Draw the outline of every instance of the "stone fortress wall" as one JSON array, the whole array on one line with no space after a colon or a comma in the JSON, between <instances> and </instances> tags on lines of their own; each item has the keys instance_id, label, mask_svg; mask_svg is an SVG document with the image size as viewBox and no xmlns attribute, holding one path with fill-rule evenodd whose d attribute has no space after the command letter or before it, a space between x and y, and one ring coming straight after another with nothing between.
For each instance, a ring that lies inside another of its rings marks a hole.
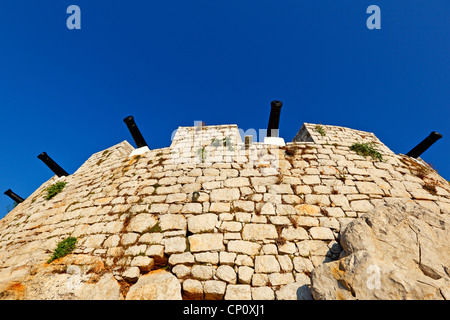
<instances>
[{"instance_id":1,"label":"stone fortress wall","mask_svg":"<svg viewBox=\"0 0 450 320\"><path fill-rule=\"evenodd\" d=\"M310 299L310 273L316 266L339 258L342 250L339 244L339 233L349 222L376 207L385 204L414 202L438 214L450 215L450 185L424 162L393 153L371 133L340 127L323 125L325 136L319 133L315 124L305 123L292 142L280 147L255 142L247 145L243 142L236 125L184 127L178 128L170 147L154 150L137 156L129 157L134 148L126 141L93 155L71 176L50 179L0 221L0 298L27 299L138 299L142 298L235 299ZM58 243L69 236L76 237L77 245L71 254L50 264L46 262ZM374 142L383 156L384 162L358 155L349 148L354 142ZM68 183L61 193L49 200L45 200L45 189L58 180ZM165 290L156 294L155 284Z\"/></svg>"}]
</instances>

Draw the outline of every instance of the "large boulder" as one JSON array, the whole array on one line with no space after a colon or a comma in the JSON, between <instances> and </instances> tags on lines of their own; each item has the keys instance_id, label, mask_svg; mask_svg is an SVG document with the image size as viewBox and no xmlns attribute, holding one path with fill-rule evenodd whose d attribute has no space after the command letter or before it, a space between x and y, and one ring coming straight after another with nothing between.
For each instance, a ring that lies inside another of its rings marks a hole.
<instances>
[{"instance_id":1,"label":"large boulder","mask_svg":"<svg viewBox=\"0 0 450 320\"><path fill-rule=\"evenodd\" d=\"M341 259L321 265L313 270L311 276L311 291L314 299L450 299L450 216L443 214L437 213L418 205L412 201L379 207L348 224L341 235L340 244L344 250Z\"/></svg>"},{"instance_id":2,"label":"large boulder","mask_svg":"<svg viewBox=\"0 0 450 320\"><path fill-rule=\"evenodd\" d=\"M35 265L31 263L22 266L5 273L4 276L0 276L0 299L29 300L118 300L123 299L120 286L114 276L106 270L100 258L87 255L70 255L49 264L45 263Z\"/></svg>"}]
</instances>

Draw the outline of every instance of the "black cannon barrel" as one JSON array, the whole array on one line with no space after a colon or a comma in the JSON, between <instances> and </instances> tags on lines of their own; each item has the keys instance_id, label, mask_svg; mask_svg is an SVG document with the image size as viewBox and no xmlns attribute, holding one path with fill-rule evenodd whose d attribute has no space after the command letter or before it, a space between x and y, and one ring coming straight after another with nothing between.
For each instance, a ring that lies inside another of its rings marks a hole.
<instances>
[{"instance_id":1,"label":"black cannon barrel","mask_svg":"<svg viewBox=\"0 0 450 320\"><path fill-rule=\"evenodd\" d=\"M281 108L283 104L281 101L280 101L275 100L271 102L271 109L269 121L267 131L267 136L270 137L275 136L273 137L278 137L278 133L280 116Z\"/></svg>"},{"instance_id":2,"label":"black cannon barrel","mask_svg":"<svg viewBox=\"0 0 450 320\"><path fill-rule=\"evenodd\" d=\"M137 148L148 146L140 131L135 122L133 116L128 116L123 120L127 126L136 144Z\"/></svg>"},{"instance_id":3,"label":"black cannon barrel","mask_svg":"<svg viewBox=\"0 0 450 320\"><path fill-rule=\"evenodd\" d=\"M417 158L418 157L429 148L438 140L443 137L440 133L433 131L432 133L421 142L405 155L409 156L413 158Z\"/></svg>"},{"instance_id":4,"label":"black cannon barrel","mask_svg":"<svg viewBox=\"0 0 450 320\"><path fill-rule=\"evenodd\" d=\"M49 168L51 170L59 177L64 176L68 176L69 174L63 169L52 159L48 156L46 152L42 152L42 153L38 155L38 158L44 162Z\"/></svg>"},{"instance_id":5,"label":"black cannon barrel","mask_svg":"<svg viewBox=\"0 0 450 320\"><path fill-rule=\"evenodd\" d=\"M8 190L4 192L4 194L11 198L11 199L17 203L21 203L25 200L24 199L15 193L10 189L8 189Z\"/></svg>"}]
</instances>

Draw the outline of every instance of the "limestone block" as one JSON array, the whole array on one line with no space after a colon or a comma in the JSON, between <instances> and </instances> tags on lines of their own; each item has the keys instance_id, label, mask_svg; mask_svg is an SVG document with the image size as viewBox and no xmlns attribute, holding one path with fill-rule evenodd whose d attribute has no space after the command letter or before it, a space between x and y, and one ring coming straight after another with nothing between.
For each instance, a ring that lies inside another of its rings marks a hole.
<instances>
[{"instance_id":1,"label":"limestone block","mask_svg":"<svg viewBox=\"0 0 450 320\"><path fill-rule=\"evenodd\" d=\"M361 194L377 194L384 195L384 193L380 187L376 184L372 182L355 182L356 186L358 190Z\"/></svg>"},{"instance_id":2,"label":"limestone block","mask_svg":"<svg viewBox=\"0 0 450 320\"><path fill-rule=\"evenodd\" d=\"M250 285L245 285L241 284L235 285L229 284L227 286L224 299L227 300L251 300L252 298L251 293L251 289Z\"/></svg>"},{"instance_id":3,"label":"limestone block","mask_svg":"<svg viewBox=\"0 0 450 320\"><path fill-rule=\"evenodd\" d=\"M238 275L239 283L242 284L250 284L254 271L254 269L250 267L246 266L240 266L238 269Z\"/></svg>"},{"instance_id":4,"label":"limestone block","mask_svg":"<svg viewBox=\"0 0 450 320\"><path fill-rule=\"evenodd\" d=\"M227 286L225 282L216 280L207 280L209 281L205 281L204 286L205 299L208 300L222 300L225 293L226 287Z\"/></svg>"},{"instance_id":5,"label":"limestone block","mask_svg":"<svg viewBox=\"0 0 450 320\"><path fill-rule=\"evenodd\" d=\"M167 203L174 203L185 202L187 199L187 194L185 193L169 193L169 191L166 200ZM160 190L158 189L163 188L165 187L160 187L156 190Z\"/></svg>"},{"instance_id":6,"label":"limestone block","mask_svg":"<svg viewBox=\"0 0 450 320\"><path fill-rule=\"evenodd\" d=\"M296 213L300 215L311 216L321 216L321 211L320 207L316 205L307 204L303 204L301 205L296 205L295 207Z\"/></svg>"},{"instance_id":7,"label":"limestone block","mask_svg":"<svg viewBox=\"0 0 450 320\"><path fill-rule=\"evenodd\" d=\"M213 278L213 268L212 266L204 265L200 265L196 264L192 266L191 271L192 276L196 279L203 280L209 280Z\"/></svg>"},{"instance_id":8,"label":"limestone block","mask_svg":"<svg viewBox=\"0 0 450 320\"><path fill-rule=\"evenodd\" d=\"M162 231L173 230L185 230L186 228L186 220L184 216L183 215L175 214L165 214L160 216L160 220L159 224Z\"/></svg>"},{"instance_id":9,"label":"limestone block","mask_svg":"<svg viewBox=\"0 0 450 320\"><path fill-rule=\"evenodd\" d=\"M217 278L231 284L236 284L237 277L236 273L232 267L228 265L222 265L217 268L216 273Z\"/></svg>"},{"instance_id":10,"label":"limestone block","mask_svg":"<svg viewBox=\"0 0 450 320\"><path fill-rule=\"evenodd\" d=\"M184 296L188 299L195 300L203 299L204 297L204 292L202 283L200 281L192 279L186 279L183 283L183 292Z\"/></svg>"},{"instance_id":11,"label":"limestone block","mask_svg":"<svg viewBox=\"0 0 450 320\"><path fill-rule=\"evenodd\" d=\"M320 179L318 175L306 175L302 177L302 179L303 183L307 185L312 185L319 184L321 183Z\"/></svg>"},{"instance_id":12,"label":"limestone block","mask_svg":"<svg viewBox=\"0 0 450 320\"><path fill-rule=\"evenodd\" d=\"M249 186L250 184L249 179L244 177L238 177L236 178L230 178L224 181L224 186L227 187L233 188L240 187Z\"/></svg>"},{"instance_id":13,"label":"limestone block","mask_svg":"<svg viewBox=\"0 0 450 320\"><path fill-rule=\"evenodd\" d=\"M309 230L309 234L311 235L312 239L317 240L334 240L334 236L332 231L328 228L322 227L311 227Z\"/></svg>"},{"instance_id":14,"label":"limestone block","mask_svg":"<svg viewBox=\"0 0 450 320\"><path fill-rule=\"evenodd\" d=\"M170 238L164 238L163 243L165 248L165 252L169 254L174 253L184 252L186 249L186 238L184 237L172 237Z\"/></svg>"},{"instance_id":15,"label":"limestone block","mask_svg":"<svg viewBox=\"0 0 450 320\"><path fill-rule=\"evenodd\" d=\"M238 200L240 196L240 192L238 188L229 188L227 189L216 189L211 191L210 197L210 201L213 202L227 201Z\"/></svg>"},{"instance_id":16,"label":"limestone block","mask_svg":"<svg viewBox=\"0 0 450 320\"><path fill-rule=\"evenodd\" d=\"M168 272L160 270L156 270L140 277L137 283L130 287L130 289L126 297L127 300L181 300L181 286L177 278Z\"/></svg>"},{"instance_id":17,"label":"limestone block","mask_svg":"<svg viewBox=\"0 0 450 320\"><path fill-rule=\"evenodd\" d=\"M254 224L250 223L252 224L245 224L242 231L242 236L243 240L247 240L256 241L261 240L274 239L278 238L278 234L274 225L270 224Z\"/></svg>"},{"instance_id":18,"label":"limestone block","mask_svg":"<svg viewBox=\"0 0 450 320\"><path fill-rule=\"evenodd\" d=\"M189 241L190 247L191 252L212 251L220 251L225 249L223 242L223 234L219 233L204 233L200 234L195 234L188 237Z\"/></svg>"},{"instance_id":19,"label":"limestone block","mask_svg":"<svg viewBox=\"0 0 450 320\"><path fill-rule=\"evenodd\" d=\"M154 264L154 260L153 259L146 256L135 256L131 262L131 267L138 267L141 271L145 272L150 271Z\"/></svg>"},{"instance_id":20,"label":"limestone block","mask_svg":"<svg viewBox=\"0 0 450 320\"><path fill-rule=\"evenodd\" d=\"M164 255L164 246L162 245L150 245L147 249L145 253L147 256L152 257L163 257Z\"/></svg>"},{"instance_id":21,"label":"limestone block","mask_svg":"<svg viewBox=\"0 0 450 320\"><path fill-rule=\"evenodd\" d=\"M367 212L373 209L375 207L367 200L354 200L356 201L351 201L350 205L351 207L354 211L363 212Z\"/></svg>"},{"instance_id":22,"label":"limestone block","mask_svg":"<svg viewBox=\"0 0 450 320\"><path fill-rule=\"evenodd\" d=\"M308 232L303 228L298 226L297 228L293 227L282 228L281 237L284 238L289 241L294 241L305 240L309 239Z\"/></svg>"},{"instance_id":23,"label":"limestone block","mask_svg":"<svg viewBox=\"0 0 450 320\"><path fill-rule=\"evenodd\" d=\"M194 255L195 259L196 262L201 263L207 263L211 264L216 265L219 263L219 256L218 252L200 252L202 253L197 253Z\"/></svg>"},{"instance_id":24,"label":"limestone block","mask_svg":"<svg viewBox=\"0 0 450 320\"><path fill-rule=\"evenodd\" d=\"M290 256L288 255L278 255L277 258L281 268L282 273L283 272L292 272L293 268L293 263Z\"/></svg>"},{"instance_id":25,"label":"limestone block","mask_svg":"<svg viewBox=\"0 0 450 320\"><path fill-rule=\"evenodd\" d=\"M273 290L269 287L268 286L265 286L261 287L252 287L251 289L252 295L252 299L257 300L273 300L275 299L275 295Z\"/></svg>"},{"instance_id":26,"label":"limestone block","mask_svg":"<svg viewBox=\"0 0 450 320\"><path fill-rule=\"evenodd\" d=\"M299 254L303 257L307 257L311 255L326 255L329 249L327 245L324 241L318 240L304 240L296 243L299 251Z\"/></svg>"},{"instance_id":27,"label":"limestone block","mask_svg":"<svg viewBox=\"0 0 450 320\"><path fill-rule=\"evenodd\" d=\"M133 283L137 281L140 276L140 269L137 267L129 267L122 275L122 276L126 281L131 282Z\"/></svg>"},{"instance_id":28,"label":"limestone block","mask_svg":"<svg viewBox=\"0 0 450 320\"><path fill-rule=\"evenodd\" d=\"M219 212L217 213L225 212L229 212L231 208L231 204L230 203L218 202L213 202L215 203L211 203L210 208L210 212Z\"/></svg>"},{"instance_id":29,"label":"limestone block","mask_svg":"<svg viewBox=\"0 0 450 320\"><path fill-rule=\"evenodd\" d=\"M310 272L314 269L314 267L312 263L308 258L300 257L294 257L293 260L294 270L301 273Z\"/></svg>"},{"instance_id":30,"label":"limestone block","mask_svg":"<svg viewBox=\"0 0 450 320\"><path fill-rule=\"evenodd\" d=\"M188 218L187 222L188 228L189 231L193 233L198 233L209 232L213 231L217 224L218 220L218 218L216 214L202 214L200 215L192 216Z\"/></svg>"},{"instance_id":31,"label":"limestone block","mask_svg":"<svg viewBox=\"0 0 450 320\"><path fill-rule=\"evenodd\" d=\"M280 194L293 194L293 192L292 188L290 184L273 184L275 185L271 185L268 187L268 191L269 193Z\"/></svg>"},{"instance_id":32,"label":"limestone block","mask_svg":"<svg viewBox=\"0 0 450 320\"><path fill-rule=\"evenodd\" d=\"M278 215L293 215L297 214L295 207L291 205L287 204L277 204L276 207L276 211Z\"/></svg>"},{"instance_id":33,"label":"limestone block","mask_svg":"<svg viewBox=\"0 0 450 320\"><path fill-rule=\"evenodd\" d=\"M269 274L269 282L272 286L276 286L285 285L291 283L292 283L295 281L292 273L273 273Z\"/></svg>"},{"instance_id":34,"label":"limestone block","mask_svg":"<svg viewBox=\"0 0 450 320\"><path fill-rule=\"evenodd\" d=\"M267 273L280 272L280 266L277 260L274 255L261 255L255 257L255 272L258 273Z\"/></svg>"},{"instance_id":35,"label":"limestone block","mask_svg":"<svg viewBox=\"0 0 450 320\"><path fill-rule=\"evenodd\" d=\"M285 285L276 291L276 299L279 300L313 300L309 286L309 283L306 281L298 281L296 282Z\"/></svg>"},{"instance_id":36,"label":"limestone block","mask_svg":"<svg viewBox=\"0 0 450 320\"><path fill-rule=\"evenodd\" d=\"M133 232L143 233L143 232L152 228L157 222L157 220L154 215L145 213L141 213L131 218L130 222L127 228L128 231Z\"/></svg>"},{"instance_id":37,"label":"limestone block","mask_svg":"<svg viewBox=\"0 0 450 320\"><path fill-rule=\"evenodd\" d=\"M227 247L229 252L240 253L242 253L250 256L254 256L258 254L261 248L260 244L249 241L237 240L231 240L233 241L229 241Z\"/></svg>"},{"instance_id":38,"label":"limestone block","mask_svg":"<svg viewBox=\"0 0 450 320\"><path fill-rule=\"evenodd\" d=\"M142 235L139 239L140 244L141 243L152 244L158 244L162 243L163 235L162 233L153 232L151 233L146 233Z\"/></svg>"},{"instance_id":39,"label":"limestone block","mask_svg":"<svg viewBox=\"0 0 450 320\"><path fill-rule=\"evenodd\" d=\"M222 251L219 254L219 260L221 265L234 265L234 264L236 257L236 253L232 252Z\"/></svg>"},{"instance_id":40,"label":"limestone block","mask_svg":"<svg viewBox=\"0 0 450 320\"><path fill-rule=\"evenodd\" d=\"M219 228L219 231L224 232L240 232L242 228L242 223L234 221L225 221L223 222L222 222Z\"/></svg>"},{"instance_id":41,"label":"limestone block","mask_svg":"<svg viewBox=\"0 0 450 320\"><path fill-rule=\"evenodd\" d=\"M263 204L260 210L260 214L265 215L274 215L276 214L275 209L272 203L266 203L264 204Z\"/></svg>"},{"instance_id":42,"label":"limestone block","mask_svg":"<svg viewBox=\"0 0 450 320\"><path fill-rule=\"evenodd\" d=\"M194 255L190 252L184 252L182 253L177 253L171 254L168 260L168 263L171 265L184 264L194 264L195 260Z\"/></svg>"}]
</instances>

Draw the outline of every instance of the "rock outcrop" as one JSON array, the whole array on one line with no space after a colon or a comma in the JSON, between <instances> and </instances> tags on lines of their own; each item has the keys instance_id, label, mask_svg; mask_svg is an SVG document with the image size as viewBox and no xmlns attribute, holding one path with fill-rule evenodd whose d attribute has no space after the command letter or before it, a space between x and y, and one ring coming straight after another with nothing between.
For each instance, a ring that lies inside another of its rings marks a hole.
<instances>
[{"instance_id":1,"label":"rock outcrop","mask_svg":"<svg viewBox=\"0 0 450 320\"><path fill-rule=\"evenodd\" d=\"M348 224L342 234L340 243L344 250L341 259L321 265L312 271L312 293L315 299L446 299L450 299L450 216L435 213L410 201L396 203L389 206L385 205L377 208Z\"/></svg>"}]
</instances>

